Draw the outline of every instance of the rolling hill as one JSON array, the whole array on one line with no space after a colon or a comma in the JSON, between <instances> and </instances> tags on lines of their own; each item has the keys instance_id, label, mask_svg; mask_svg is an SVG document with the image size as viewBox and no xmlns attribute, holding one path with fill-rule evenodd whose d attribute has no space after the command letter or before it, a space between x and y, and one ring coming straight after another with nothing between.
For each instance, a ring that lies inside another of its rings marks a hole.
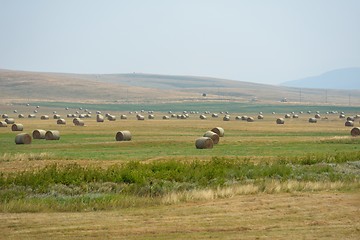
<instances>
[{"instance_id":1,"label":"rolling hill","mask_svg":"<svg viewBox=\"0 0 360 240\"><path fill-rule=\"evenodd\" d=\"M0 93L2 102L54 101L98 103L165 103L191 101L191 102L210 101L244 102L255 101L266 103L279 103L281 99L286 98L288 102L298 103L325 104L337 104L348 105L351 95L351 103L360 105L360 90L327 90L326 92L322 89L302 89L290 87L269 85L238 81L206 77L164 75L131 73L132 74L79 74L57 73L30 72L6 70L0 70Z\"/></svg>"}]
</instances>

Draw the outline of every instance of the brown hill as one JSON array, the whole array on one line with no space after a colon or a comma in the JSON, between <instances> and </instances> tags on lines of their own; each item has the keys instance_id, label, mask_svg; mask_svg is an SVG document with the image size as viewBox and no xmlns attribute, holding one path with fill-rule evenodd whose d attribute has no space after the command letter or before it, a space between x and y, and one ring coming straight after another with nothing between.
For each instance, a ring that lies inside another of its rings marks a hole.
<instances>
[{"instance_id":1,"label":"brown hill","mask_svg":"<svg viewBox=\"0 0 360 240\"><path fill-rule=\"evenodd\" d=\"M205 77L181 76L146 74L81 74L49 73L29 72L5 70L0 70L0 88L1 100L7 102L17 101L21 102L34 100L49 101L90 102L112 102L145 103L189 101L256 101L271 103L278 102L285 97L288 102L302 103L331 104L349 105L349 99L352 105L360 105L360 90L338 90L304 89L285 87L229 80Z\"/></svg>"}]
</instances>

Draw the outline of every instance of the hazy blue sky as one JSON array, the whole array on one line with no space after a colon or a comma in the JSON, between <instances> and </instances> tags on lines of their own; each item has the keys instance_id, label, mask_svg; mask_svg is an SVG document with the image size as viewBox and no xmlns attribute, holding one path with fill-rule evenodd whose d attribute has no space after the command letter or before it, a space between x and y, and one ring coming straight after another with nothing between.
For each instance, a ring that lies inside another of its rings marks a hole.
<instances>
[{"instance_id":1,"label":"hazy blue sky","mask_svg":"<svg viewBox=\"0 0 360 240\"><path fill-rule=\"evenodd\" d=\"M0 68L19 70L82 73L123 73L134 72L218 77L236 80L269 83L273 84L319 74L334 69L348 67L360 67L360 0L163 0L0 0Z\"/></svg>"}]
</instances>

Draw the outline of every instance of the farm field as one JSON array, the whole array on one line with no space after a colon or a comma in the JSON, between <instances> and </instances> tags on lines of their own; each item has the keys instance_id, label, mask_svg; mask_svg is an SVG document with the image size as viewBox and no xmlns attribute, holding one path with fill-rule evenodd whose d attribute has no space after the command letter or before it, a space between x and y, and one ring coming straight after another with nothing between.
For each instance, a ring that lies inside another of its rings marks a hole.
<instances>
[{"instance_id":1,"label":"farm field","mask_svg":"<svg viewBox=\"0 0 360 240\"><path fill-rule=\"evenodd\" d=\"M309 123L308 118L315 116L316 106L295 106L299 118L285 119L285 125L276 125L276 119L288 113L291 106L266 108L246 107L246 111L230 112L230 121L223 121L223 113L217 119L206 113L207 120L201 120L198 113L190 114L188 119L161 119L165 115L169 115L162 106L153 105L155 119L147 119L149 108L142 112L138 105L130 115L129 109L121 110L110 108L109 112L117 117L116 121L96 122L96 110L101 109L103 116L107 111L105 106L87 106L92 112L92 118L84 118L85 126L75 126L70 118L66 118L67 113L81 110L74 107L67 111L59 105L43 104L34 118L26 117L34 109L24 106L2 106L0 113L8 113L16 122L24 125L24 132L31 134L34 129L55 130L60 131L60 140L45 140L33 139L31 144L16 145L14 141L17 132L11 132L11 125L0 129L0 215L1 221L0 228L7 238L88 238L95 237L137 239L212 238L272 238L283 239L293 236L297 238L355 239L360 233L360 137L352 137L344 119L339 119L339 113L326 114L326 106L319 107L321 116L317 123ZM226 135L211 149L195 149L195 140L213 127L223 127ZM116 132L130 130L132 137L131 141L115 141ZM57 125L52 113L55 109L66 121L66 125ZM360 108L348 107L344 109L346 116L354 116L360 112ZM235 120L236 116L254 116L255 122ZM145 116L145 121L137 121L135 110ZM264 119L257 120L258 111L264 111ZM42 114L49 114L50 120L40 120ZM183 109L195 109L200 105L184 106ZM216 105L208 106L211 112L217 112ZM17 118L18 113L24 113L26 118ZM355 127L360 127L359 119L355 119ZM179 104L175 109L177 114L181 114ZM126 114L128 119L120 119L120 114ZM16 114L11 112L15 107L19 110ZM334 109L341 111L341 106Z\"/></svg>"}]
</instances>

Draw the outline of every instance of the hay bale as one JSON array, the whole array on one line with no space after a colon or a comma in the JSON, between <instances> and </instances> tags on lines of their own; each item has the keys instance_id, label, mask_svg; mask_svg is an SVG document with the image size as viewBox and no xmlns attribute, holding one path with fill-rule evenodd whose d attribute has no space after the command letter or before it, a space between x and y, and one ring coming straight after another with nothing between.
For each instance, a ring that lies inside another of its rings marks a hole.
<instances>
[{"instance_id":1,"label":"hay bale","mask_svg":"<svg viewBox=\"0 0 360 240\"><path fill-rule=\"evenodd\" d=\"M148 119L155 119L155 116L153 114L149 114L148 117Z\"/></svg>"},{"instance_id":2,"label":"hay bale","mask_svg":"<svg viewBox=\"0 0 360 240\"><path fill-rule=\"evenodd\" d=\"M53 119L60 119L62 117L58 114L54 114L53 117Z\"/></svg>"},{"instance_id":3,"label":"hay bale","mask_svg":"<svg viewBox=\"0 0 360 240\"><path fill-rule=\"evenodd\" d=\"M314 117L317 119L320 119L321 117L321 116L318 112L317 115L316 113Z\"/></svg>"},{"instance_id":4,"label":"hay bale","mask_svg":"<svg viewBox=\"0 0 360 240\"><path fill-rule=\"evenodd\" d=\"M199 117L200 119L205 120L208 118L204 115L202 113Z\"/></svg>"},{"instance_id":5,"label":"hay bale","mask_svg":"<svg viewBox=\"0 0 360 240\"><path fill-rule=\"evenodd\" d=\"M213 118L218 118L218 114L214 113L212 115Z\"/></svg>"},{"instance_id":6,"label":"hay bale","mask_svg":"<svg viewBox=\"0 0 360 240\"><path fill-rule=\"evenodd\" d=\"M216 127L210 130L215 133L220 137L224 137L224 129L220 127Z\"/></svg>"},{"instance_id":7,"label":"hay bale","mask_svg":"<svg viewBox=\"0 0 360 240\"><path fill-rule=\"evenodd\" d=\"M74 118L72 122L74 122L72 123L76 125L76 122L80 121L80 118Z\"/></svg>"},{"instance_id":8,"label":"hay bale","mask_svg":"<svg viewBox=\"0 0 360 240\"><path fill-rule=\"evenodd\" d=\"M127 119L127 115L123 114L119 117L122 119Z\"/></svg>"},{"instance_id":9,"label":"hay bale","mask_svg":"<svg viewBox=\"0 0 360 240\"><path fill-rule=\"evenodd\" d=\"M65 125L66 124L66 120L65 119L61 119L61 118L57 120L57 124L60 125Z\"/></svg>"},{"instance_id":10,"label":"hay bale","mask_svg":"<svg viewBox=\"0 0 360 240\"><path fill-rule=\"evenodd\" d=\"M7 127L8 124L4 121L0 121L0 127Z\"/></svg>"},{"instance_id":11,"label":"hay bale","mask_svg":"<svg viewBox=\"0 0 360 240\"><path fill-rule=\"evenodd\" d=\"M203 136L203 137L207 137L211 138L214 144L218 144L219 140L219 135L212 131L207 131Z\"/></svg>"},{"instance_id":12,"label":"hay bale","mask_svg":"<svg viewBox=\"0 0 360 240\"><path fill-rule=\"evenodd\" d=\"M230 116L229 115L225 115L223 118L223 121L230 121Z\"/></svg>"},{"instance_id":13,"label":"hay bale","mask_svg":"<svg viewBox=\"0 0 360 240\"><path fill-rule=\"evenodd\" d=\"M36 129L38 130L34 130L32 134L33 138L36 139L45 139L45 137L46 131L41 129Z\"/></svg>"},{"instance_id":14,"label":"hay bale","mask_svg":"<svg viewBox=\"0 0 360 240\"><path fill-rule=\"evenodd\" d=\"M261 114L260 113L257 117L259 120L264 119L264 116Z\"/></svg>"},{"instance_id":15,"label":"hay bale","mask_svg":"<svg viewBox=\"0 0 360 240\"><path fill-rule=\"evenodd\" d=\"M308 122L311 123L317 123L317 118L309 118Z\"/></svg>"},{"instance_id":16,"label":"hay bale","mask_svg":"<svg viewBox=\"0 0 360 240\"><path fill-rule=\"evenodd\" d=\"M48 140L59 140L60 138L60 132L56 130L50 130L46 132L45 135L45 139Z\"/></svg>"},{"instance_id":17,"label":"hay bale","mask_svg":"<svg viewBox=\"0 0 360 240\"><path fill-rule=\"evenodd\" d=\"M166 115L165 115L161 118L165 120L171 119L170 118L170 117Z\"/></svg>"},{"instance_id":18,"label":"hay bale","mask_svg":"<svg viewBox=\"0 0 360 240\"><path fill-rule=\"evenodd\" d=\"M299 115L295 114L291 117L294 119L300 118L299 117Z\"/></svg>"},{"instance_id":19,"label":"hay bale","mask_svg":"<svg viewBox=\"0 0 360 240\"><path fill-rule=\"evenodd\" d=\"M29 113L28 118L36 118L36 115L34 114L30 114Z\"/></svg>"},{"instance_id":20,"label":"hay bale","mask_svg":"<svg viewBox=\"0 0 360 240\"><path fill-rule=\"evenodd\" d=\"M283 118L278 118L276 121L277 124L284 124L285 122Z\"/></svg>"},{"instance_id":21,"label":"hay bale","mask_svg":"<svg viewBox=\"0 0 360 240\"><path fill-rule=\"evenodd\" d=\"M26 117L22 114L19 114L18 117L19 118L23 118Z\"/></svg>"},{"instance_id":22,"label":"hay bale","mask_svg":"<svg viewBox=\"0 0 360 240\"><path fill-rule=\"evenodd\" d=\"M235 120L241 120L242 119L241 116L237 116L236 115Z\"/></svg>"},{"instance_id":23,"label":"hay bale","mask_svg":"<svg viewBox=\"0 0 360 240\"><path fill-rule=\"evenodd\" d=\"M97 114L96 119L97 122L104 122L104 116L100 114Z\"/></svg>"},{"instance_id":24,"label":"hay bale","mask_svg":"<svg viewBox=\"0 0 360 240\"><path fill-rule=\"evenodd\" d=\"M248 117L247 120L247 122L254 122L255 121L253 117Z\"/></svg>"},{"instance_id":25,"label":"hay bale","mask_svg":"<svg viewBox=\"0 0 360 240\"><path fill-rule=\"evenodd\" d=\"M2 114L2 118L5 119L9 117L7 114Z\"/></svg>"},{"instance_id":26,"label":"hay bale","mask_svg":"<svg viewBox=\"0 0 360 240\"><path fill-rule=\"evenodd\" d=\"M348 118L347 116L347 121L351 121L354 122L355 121L355 117L353 116L349 116Z\"/></svg>"},{"instance_id":27,"label":"hay bale","mask_svg":"<svg viewBox=\"0 0 360 240\"><path fill-rule=\"evenodd\" d=\"M288 119L292 117L291 116L290 114L285 114L285 116L284 117Z\"/></svg>"},{"instance_id":28,"label":"hay bale","mask_svg":"<svg viewBox=\"0 0 360 240\"><path fill-rule=\"evenodd\" d=\"M127 130L123 130L125 131L121 131L117 132L115 139L116 137L116 141L130 141L132 137L131 132Z\"/></svg>"},{"instance_id":29,"label":"hay bale","mask_svg":"<svg viewBox=\"0 0 360 240\"><path fill-rule=\"evenodd\" d=\"M13 124L11 128L13 132L14 131L23 131L23 124L20 124L17 123Z\"/></svg>"},{"instance_id":30,"label":"hay bale","mask_svg":"<svg viewBox=\"0 0 360 240\"><path fill-rule=\"evenodd\" d=\"M208 137L201 137L197 139L196 138L195 145L197 149L209 149L213 148L213 146L214 144L212 139Z\"/></svg>"},{"instance_id":31,"label":"hay bale","mask_svg":"<svg viewBox=\"0 0 360 240\"><path fill-rule=\"evenodd\" d=\"M352 121L346 121L345 124L346 127L353 127L354 126L354 122Z\"/></svg>"},{"instance_id":32,"label":"hay bale","mask_svg":"<svg viewBox=\"0 0 360 240\"><path fill-rule=\"evenodd\" d=\"M145 120L145 117L143 115L139 114L136 115L137 119L137 120L141 120L141 121Z\"/></svg>"},{"instance_id":33,"label":"hay bale","mask_svg":"<svg viewBox=\"0 0 360 240\"><path fill-rule=\"evenodd\" d=\"M110 121L116 121L116 116L114 115L108 115L107 119Z\"/></svg>"},{"instance_id":34,"label":"hay bale","mask_svg":"<svg viewBox=\"0 0 360 240\"><path fill-rule=\"evenodd\" d=\"M86 118L86 114L81 114L80 113L79 118Z\"/></svg>"},{"instance_id":35,"label":"hay bale","mask_svg":"<svg viewBox=\"0 0 360 240\"><path fill-rule=\"evenodd\" d=\"M350 133L351 133L352 136L359 136L360 134L360 128L358 127L356 127L352 129Z\"/></svg>"},{"instance_id":36,"label":"hay bale","mask_svg":"<svg viewBox=\"0 0 360 240\"><path fill-rule=\"evenodd\" d=\"M32 140L31 136L29 134L25 133L21 133L21 134L16 135L15 139L15 143L18 144L31 144Z\"/></svg>"},{"instance_id":37,"label":"hay bale","mask_svg":"<svg viewBox=\"0 0 360 240\"><path fill-rule=\"evenodd\" d=\"M241 115L241 120L246 121L248 117L249 116L244 115L242 117Z\"/></svg>"},{"instance_id":38,"label":"hay bale","mask_svg":"<svg viewBox=\"0 0 360 240\"><path fill-rule=\"evenodd\" d=\"M82 119L76 118L74 118L78 120L74 121L73 122L75 126L84 126L85 124L85 123Z\"/></svg>"},{"instance_id":39,"label":"hay bale","mask_svg":"<svg viewBox=\"0 0 360 240\"><path fill-rule=\"evenodd\" d=\"M43 120L48 120L49 118L49 116L47 115L42 115L40 119Z\"/></svg>"},{"instance_id":40,"label":"hay bale","mask_svg":"<svg viewBox=\"0 0 360 240\"><path fill-rule=\"evenodd\" d=\"M15 122L16 121L12 118L6 118L5 121L7 124L14 124Z\"/></svg>"}]
</instances>

